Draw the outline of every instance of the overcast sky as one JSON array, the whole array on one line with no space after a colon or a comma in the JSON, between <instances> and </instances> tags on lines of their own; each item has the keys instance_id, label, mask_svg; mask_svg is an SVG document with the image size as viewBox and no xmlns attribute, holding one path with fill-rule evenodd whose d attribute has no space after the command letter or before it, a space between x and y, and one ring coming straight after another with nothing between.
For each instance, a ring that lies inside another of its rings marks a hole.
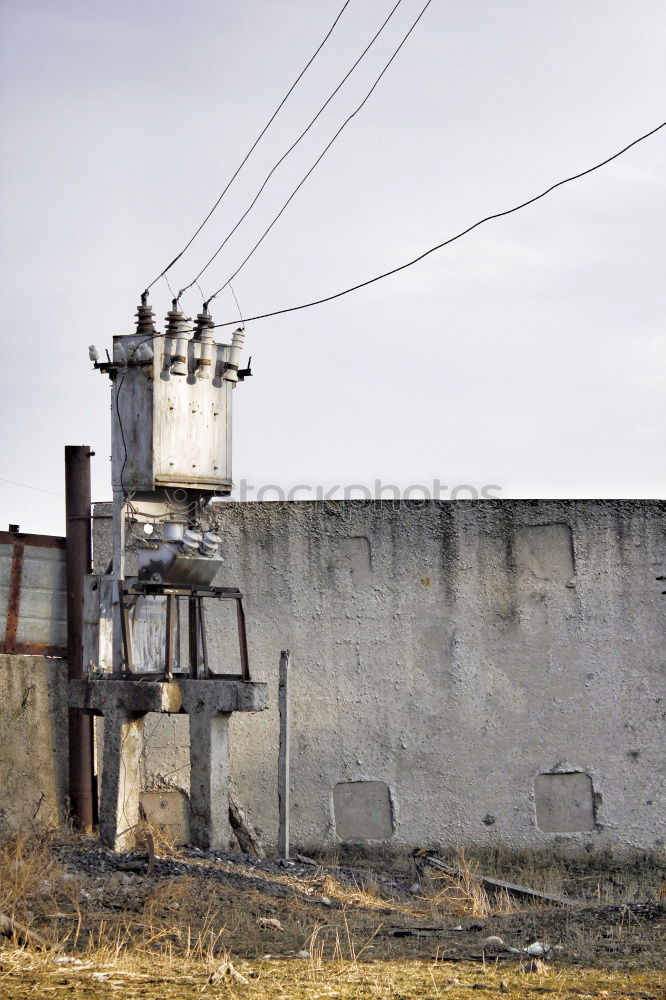
<instances>
[{"instance_id":1,"label":"overcast sky","mask_svg":"<svg viewBox=\"0 0 666 1000\"><path fill-rule=\"evenodd\" d=\"M646 497L664 495L666 128L613 164L508 218L494 221L407 271L329 305L247 325L255 375L235 392L234 477L256 486L392 484L499 485L503 497ZM342 7L342 0L112 0L3 0L0 7L2 278L2 442L0 527L14 521L29 531L64 532L63 448L81 442L94 448L94 499L110 497L109 381L90 369L87 344L109 347L114 334L132 331L139 294L188 239ZM339 290L407 260L485 215L511 206L609 155L666 118L666 5L660 0L435 0L362 111L349 125L233 285L244 315L289 306ZM202 234L169 276L176 289L190 280L244 210L265 175L361 52L395 0L351 0L335 31ZM382 36L298 149L276 174L254 210L200 283L207 294L226 280L345 117L355 108L425 0L403 0ZM226 291L213 303L216 322L237 317L234 301ZM161 280L151 295L161 326L171 295ZM199 293L184 298L188 313L199 311ZM40 492L4 483L7 479L52 492Z\"/></svg>"}]
</instances>

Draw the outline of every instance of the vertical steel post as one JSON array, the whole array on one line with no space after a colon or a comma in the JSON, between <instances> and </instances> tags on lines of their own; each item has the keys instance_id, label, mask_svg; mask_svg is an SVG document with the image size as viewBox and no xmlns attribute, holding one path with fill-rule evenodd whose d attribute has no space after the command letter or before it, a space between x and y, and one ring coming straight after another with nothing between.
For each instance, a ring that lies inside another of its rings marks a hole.
<instances>
[{"instance_id":1,"label":"vertical steel post","mask_svg":"<svg viewBox=\"0 0 666 1000\"><path fill-rule=\"evenodd\" d=\"M91 572L91 509L90 460L92 453L88 446L65 446L66 528L67 632L68 679L77 679L83 677L83 662L82 653L84 577ZM69 709L69 799L73 819L79 829L92 830L95 813L93 798L93 718L78 709Z\"/></svg>"},{"instance_id":2,"label":"vertical steel post","mask_svg":"<svg viewBox=\"0 0 666 1000\"><path fill-rule=\"evenodd\" d=\"M278 847L280 859L289 860L289 705L288 683L290 656L289 650L283 650L280 657L279 670L279 684L278 693L280 728L279 733L278 788L279 822Z\"/></svg>"}]
</instances>

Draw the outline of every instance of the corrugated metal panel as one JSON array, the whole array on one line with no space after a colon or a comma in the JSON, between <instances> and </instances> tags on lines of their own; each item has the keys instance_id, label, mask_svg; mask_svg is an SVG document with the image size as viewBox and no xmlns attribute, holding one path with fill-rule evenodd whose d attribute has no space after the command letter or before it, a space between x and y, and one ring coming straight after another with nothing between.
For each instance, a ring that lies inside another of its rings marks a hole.
<instances>
[{"instance_id":1,"label":"corrugated metal panel","mask_svg":"<svg viewBox=\"0 0 666 1000\"><path fill-rule=\"evenodd\" d=\"M42 655L65 655L67 639L67 607L65 539L51 536L31 535L12 531L0 533L0 652Z\"/></svg>"}]
</instances>

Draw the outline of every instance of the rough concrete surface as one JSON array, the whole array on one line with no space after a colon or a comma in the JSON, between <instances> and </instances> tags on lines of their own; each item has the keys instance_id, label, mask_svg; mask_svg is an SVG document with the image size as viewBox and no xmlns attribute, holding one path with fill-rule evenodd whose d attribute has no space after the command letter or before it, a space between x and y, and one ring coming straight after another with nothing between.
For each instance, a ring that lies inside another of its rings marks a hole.
<instances>
[{"instance_id":1,"label":"rough concrete surface","mask_svg":"<svg viewBox=\"0 0 666 1000\"><path fill-rule=\"evenodd\" d=\"M232 713L238 711L261 712L267 705L266 684L222 679L195 680L178 678L169 682L147 679L84 679L70 680L68 694L70 706L104 716L103 757L103 774L100 803L100 838L104 845L116 850L126 850L132 846L136 827L140 818L142 784L141 775L145 741L144 719L148 713L187 713L189 724L189 838L194 845L205 849L228 847L230 835L228 812L229 754L228 726Z\"/></svg>"},{"instance_id":2,"label":"rough concrete surface","mask_svg":"<svg viewBox=\"0 0 666 1000\"><path fill-rule=\"evenodd\" d=\"M234 717L231 723L231 774L242 799L269 844L277 839L277 674L280 649L291 649L292 749L291 773L292 843L333 844L349 831L336 829L335 788L342 783L384 782L389 791L393 832L386 841L404 845L503 843L515 847L557 844L652 847L664 843L664 599L655 577L664 571L664 504L654 501L541 501L224 503L221 508L224 566L215 583L239 586L245 595L252 678L269 684L270 708L259 716ZM95 554L99 566L109 557L109 520L97 519ZM585 777L548 784L543 775L586 775L592 801L579 798ZM156 752L147 768L147 783L170 768ZM182 727L173 738L187 744ZM213 646L217 624L210 615Z\"/></svg>"},{"instance_id":3,"label":"rough concrete surface","mask_svg":"<svg viewBox=\"0 0 666 1000\"><path fill-rule=\"evenodd\" d=\"M25 655L0 655L0 834L28 826L34 821L56 823L63 818L68 784L68 758L67 660Z\"/></svg>"}]
</instances>

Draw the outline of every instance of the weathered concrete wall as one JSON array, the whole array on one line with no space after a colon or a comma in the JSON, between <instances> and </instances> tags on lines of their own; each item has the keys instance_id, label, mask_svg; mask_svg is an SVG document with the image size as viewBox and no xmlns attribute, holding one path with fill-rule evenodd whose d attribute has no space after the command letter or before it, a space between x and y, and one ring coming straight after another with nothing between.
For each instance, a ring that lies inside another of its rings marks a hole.
<instances>
[{"instance_id":1,"label":"weathered concrete wall","mask_svg":"<svg viewBox=\"0 0 666 1000\"><path fill-rule=\"evenodd\" d=\"M56 823L63 818L68 779L68 757L67 664L64 659L52 659L39 656L0 655L0 835L29 825L34 821Z\"/></svg>"},{"instance_id":2,"label":"weathered concrete wall","mask_svg":"<svg viewBox=\"0 0 666 1000\"><path fill-rule=\"evenodd\" d=\"M271 684L271 709L260 716L232 720L232 774L242 796L269 843L276 838L277 672L280 648L292 650L292 839L303 846L347 839L386 839L399 845L501 843L516 847L557 843L651 847L664 842L664 599L655 577L664 571L664 505L650 501L350 502L225 504L223 508L225 569L215 581L244 591L253 678ZM146 759L146 787L174 783L186 789L186 734L180 719L157 723ZM97 522L96 559L108 559L108 521ZM222 656L223 623L213 621L211 646Z\"/></svg>"}]
</instances>

